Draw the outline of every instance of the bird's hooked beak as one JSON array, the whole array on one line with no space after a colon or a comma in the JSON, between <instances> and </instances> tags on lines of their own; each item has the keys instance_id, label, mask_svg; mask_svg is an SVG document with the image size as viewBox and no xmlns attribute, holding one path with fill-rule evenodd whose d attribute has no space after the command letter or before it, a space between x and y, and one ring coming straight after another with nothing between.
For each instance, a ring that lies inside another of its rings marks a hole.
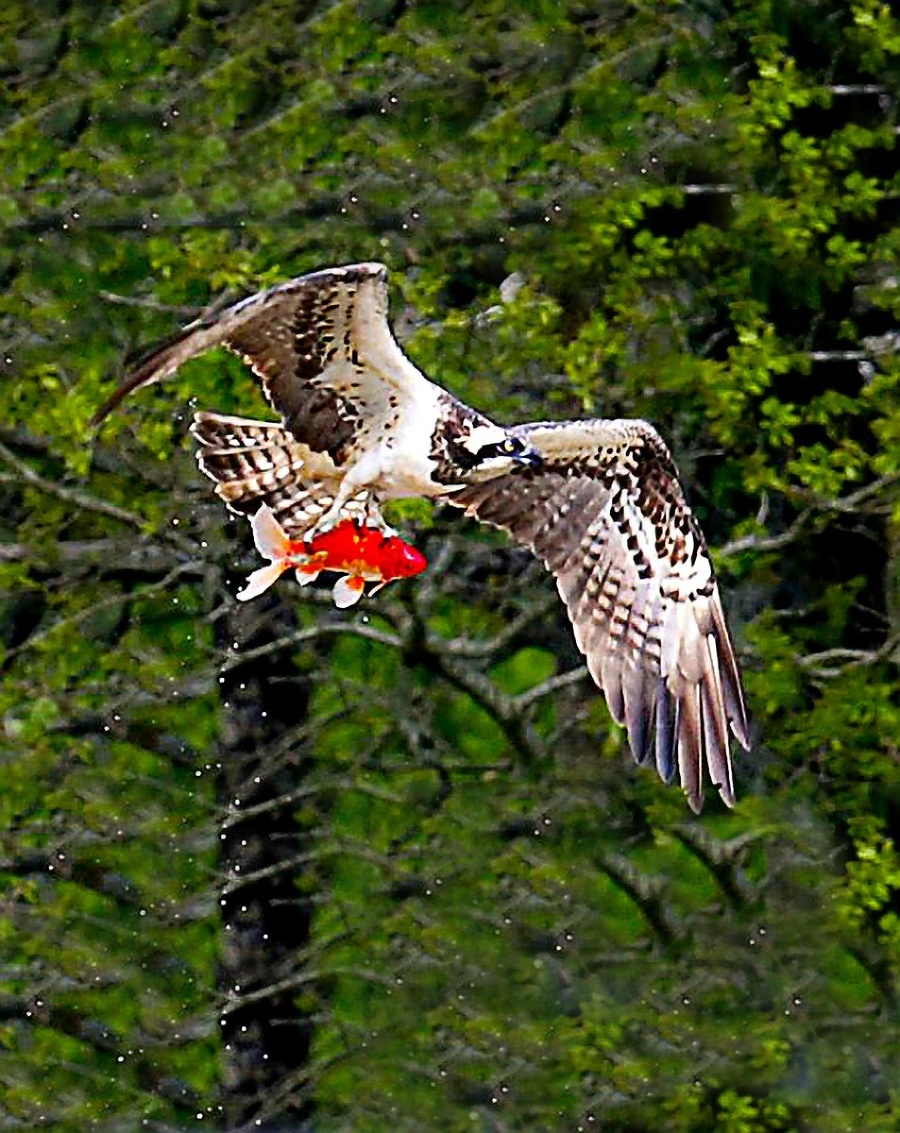
<instances>
[{"instance_id":1,"label":"bird's hooked beak","mask_svg":"<svg viewBox=\"0 0 900 1133\"><path fill-rule=\"evenodd\" d=\"M542 455L535 449L529 446L519 453L515 454L512 458L514 462L530 468L539 468L543 466L544 461Z\"/></svg>"}]
</instances>

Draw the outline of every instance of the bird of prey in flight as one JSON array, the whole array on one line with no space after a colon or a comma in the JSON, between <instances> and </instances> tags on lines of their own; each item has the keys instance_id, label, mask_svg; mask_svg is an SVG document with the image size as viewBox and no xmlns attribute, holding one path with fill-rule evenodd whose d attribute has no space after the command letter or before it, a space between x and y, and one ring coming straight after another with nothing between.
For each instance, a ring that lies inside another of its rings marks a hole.
<instances>
[{"instance_id":1,"label":"bird of prey in flight","mask_svg":"<svg viewBox=\"0 0 900 1133\"><path fill-rule=\"evenodd\" d=\"M504 531L541 558L555 579L591 676L604 692L613 718L624 726L637 763L653 759L663 780L678 774L692 810L702 807L704 766L726 805L734 805L730 736L749 750L748 722L742 684L712 565L701 531L684 498L672 457L654 428L644 420L594 419L500 427L425 378L399 347L388 324L387 268L376 262L323 270L285 282L192 323L146 358L94 417L98 423L130 392L171 375L186 361L217 346L227 347L248 364L280 421L271 423L199 411L190 429L199 444L197 462L231 510L252 517L265 504L288 535L310 540L349 518L392 534L381 515L382 501L417 496L443 500Z\"/></svg>"}]
</instances>

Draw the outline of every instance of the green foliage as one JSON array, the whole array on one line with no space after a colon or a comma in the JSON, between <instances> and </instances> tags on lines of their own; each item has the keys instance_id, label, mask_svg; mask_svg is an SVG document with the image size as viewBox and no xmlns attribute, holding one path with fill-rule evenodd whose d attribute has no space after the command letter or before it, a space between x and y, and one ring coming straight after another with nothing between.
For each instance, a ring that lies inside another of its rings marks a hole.
<instances>
[{"instance_id":1,"label":"green foliage","mask_svg":"<svg viewBox=\"0 0 900 1133\"><path fill-rule=\"evenodd\" d=\"M218 828L235 800L222 794L217 745L252 716L218 697L220 671L239 660L245 642L223 642L233 614L233 576L251 563L184 451L186 406L267 415L240 362L216 352L129 403L96 439L87 423L129 358L219 300L325 264L379 258L391 266L396 329L422 370L503 421L594 413L650 417L671 444L713 548L747 672L756 748L738 764L739 808L689 822L680 794L630 766L603 704L583 680L551 582L502 540L419 502L396 505L392 518L427 550L433 571L347 616L283 583L281 600L300 611L290 657L310 705L295 743L258 751L261 776L286 762L297 774L297 827L313 832L308 854L282 865L314 908L309 945L271 980L297 978L295 1004L313 1020L312 1061L287 1093L312 1099L321 1129L792 1131L893 1130L897 1122L896 991L900 958L896 653L900 628L897 145L900 23L879 0L720 4L290 3L119 3L4 6L0 15L2 219L0 518L2 849L0 856L0 1077L11 1121L66 1130L154 1123L170 1129L213 1118L237 1063L219 1044L218 966L233 949L216 917Z\"/></svg>"}]
</instances>

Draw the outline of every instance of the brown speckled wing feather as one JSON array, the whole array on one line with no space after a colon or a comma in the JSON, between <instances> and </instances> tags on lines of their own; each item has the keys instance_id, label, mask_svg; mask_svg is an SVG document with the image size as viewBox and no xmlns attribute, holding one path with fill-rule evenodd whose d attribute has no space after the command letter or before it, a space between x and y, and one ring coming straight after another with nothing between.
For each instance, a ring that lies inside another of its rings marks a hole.
<instances>
[{"instance_id":1,"label":"brown speckled wing feather","mask_svg":"<svg viewBox=\"0 0 900 1133\"><path fill-rule=\"evenodd\" d=\"M691 808L699 812L703 799L703 764L727 805L734 803L729 731L748 749L748 724L741 681L711 563L700 531L686 503L670 455L655 430L644 421L597 421L528 424L514 430L544 456L543 469L519 469L502 477L463 489L450 500L483 521L505 529L518 541L534 550L553 573L592 677L604 691L613 717L625 727L635 760L643 763L653 753L660 776L669 781L677 768Z\"/></svg>"},{"instance_id":2,"label":"brown speckled wing feather","mask_svg":"<svg viewBox=\"0 0 900 1133\"><path fill-rule=\"evenodd\" d=\"M387 320L387 270L382 264L368 263L320 271L287 282L196 321L146 358L98 411L94 419L97 424L132 391L171 375L186 361L218 346L225 347L242 358L255 374L268 401L279 412L294 438L314 451L328 454L338 466L344 464L351 448L363 433L382 428L397 416L397 409L429 384L403 354L392 335Z\"/></svg>"}]
</instances>

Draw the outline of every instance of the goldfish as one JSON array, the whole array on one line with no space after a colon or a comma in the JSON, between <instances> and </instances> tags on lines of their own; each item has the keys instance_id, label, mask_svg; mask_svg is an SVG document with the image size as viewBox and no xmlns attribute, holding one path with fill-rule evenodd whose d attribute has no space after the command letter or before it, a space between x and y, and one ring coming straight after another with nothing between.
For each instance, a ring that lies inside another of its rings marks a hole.
<instances>
[{"instance_id":1,"label":"goldfish","mask_svg":"<svg viewBox=\"0 0 900 1133\"><path fill-rule=\"evenodd\" d=\"M343 520L330 530L315 537L312 541L292 540L279 523L270 507L262 504L251 520L255 547L270 564L254 571L236 597L243 602L262 594L287 570L294 568L298 583L303 586L310 584L325 570L344 575L333 585L333 601L338 608L346 608L356 603L363 594L366 582L378 582L375 592L394 579L414 576L425 570L428 562L419 551L396 535L386 535L380 530L363 526L354 520Z\"/></svg>"}]
</instances>

